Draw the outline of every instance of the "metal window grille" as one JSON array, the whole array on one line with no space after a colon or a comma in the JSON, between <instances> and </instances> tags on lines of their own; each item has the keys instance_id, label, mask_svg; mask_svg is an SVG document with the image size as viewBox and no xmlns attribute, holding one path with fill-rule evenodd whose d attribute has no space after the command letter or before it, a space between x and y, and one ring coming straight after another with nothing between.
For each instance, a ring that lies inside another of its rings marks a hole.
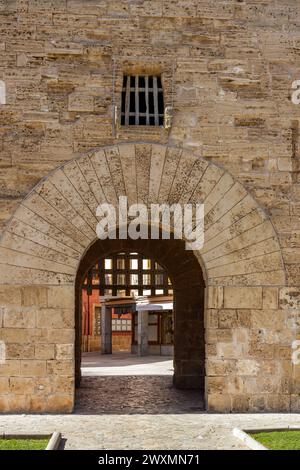
<instances>
[{"instance_id":1,"label":"metal window grille","mask_svg":"<svg viewBox=\"0 0 300 470\"><path fill-rule=\"evenodd\" d=\"M162 83L160 76L133 76L127 75L123 77L122 99L121 116L121 125L136 125L159 126L163 126L164 116L164 103Z\"/></svg>"}]
</instances>

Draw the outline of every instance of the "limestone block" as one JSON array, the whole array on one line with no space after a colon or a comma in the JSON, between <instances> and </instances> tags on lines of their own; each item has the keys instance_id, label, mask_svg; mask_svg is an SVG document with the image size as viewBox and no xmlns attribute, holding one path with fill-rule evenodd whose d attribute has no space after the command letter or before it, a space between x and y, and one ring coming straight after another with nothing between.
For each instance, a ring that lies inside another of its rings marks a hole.
<instances>
[{"instance_id":1,"label":"limestone block","mask_svg":"<svg viewBox=\"0 0 300 470\"><path fill-rule=\"evenodd\" d=\"M257 361L248 359L242 359L237 361L237 375L244 376L257 376L259 373L260 368L260 364Z\"/></svg>"},{"instance_id":2,"label":"limestone block","mask_svg":"<svg viewBox=\"0 0 300 470\"><path fill-rule=\"evenodd\" d=\"M251 399L249 395L241 394L237 394L239 395L234 395L232 398L232 403L231 410L234 412L245 412L249 411L250 407L250 399Z\"/></svg>"},{"instance_id":3,"label":"limestone block","mask_svg":"<svg viewBox=\"0 0 300 470\"><path fill-rule=\"evenodd\" d=\"M53 44L50 43L46 44L45 51L47 55L51 57L62 56L79 56L83 54L83 46L77 43L70 43L65 47L58 47L61 45L57 44Z\"/></svg>"},{"instance_id":4,"label":"limestone block","mask_svg":"<svg viewBox=\"0 0 300 470\"><path fill-rule=\"evenodd\" d=\"M221 342L217 344L217 355L219 358L230 359L236 359L237 357L241 357L241 345L238 345L234 343L221 343Z\"/></svg>"},{"instance_id":5,"label":"limestone block","mask_svg":"<svg viewBox=\"0 0 300 470\"><path fill-rule=\"evenodd\" d=\"M231 308L246 309L255 308L259 309L263 307L262 299L262 287L251 287L247 288L243 287L224 287L224 308Z\"/></svg>"},{"instance_id":6,"label":"limestone block","mask_svg":"<svg viewBox=\"0 0 300 470\"><path fill-rule=\"evenodd\" d=\"M0 395L5 394L9 392L9 379L6 377L0 377Z\"/></svg>"},{"instance_id":7,"label":"limestone block","mask_svg":"<svg viewBox=\"0 0 300 470\"><path fill-rule=\"evenodd\" d=\"M157 198L158 198L161 179L165 161L166 152L166 148L162 146L153 145L151 155L150 173L149 182L149 202L153 203L157 202Z\"/></svg>"},{"instance_id":8,"label":"limestone block","mask_svg":"<svg viewBox=\"0 0 300 470\"><path fill-rule=\"evenodd\" d=\"M226 378L227 384L227 392L231 395L235 395L243 393L244 389L244 381L243 377L237 377L239 376L233 377L231 376Z\"/></svg>"},{"instance_id":9,"label":"limestone block","mask_svg":"<svg viewBox=\"0 0 300 470\"><path fill-rule=\"evenodd\" d=\"M111 176L106 157L105 153L102 149L101 151L94 153L90 156L91 163L98 178L100 182L104 194L107 201L112 204L118 203L115 189L114 189Z\"/></svg>"},{"instance_id":10,"label":"limestone block","mask_svg":"<svg viewBox=\"0 0 300 470\"><path fill-rule=\"evenodd\" d=\"M278 307L278 289L274 287L275 288L265 288L267 287L263 288L263 308L266 309L277 309Z\"/></svg>"},{"instance_id":11,"label":"limestone block","mask_svg":"<svg viewBox=\"0 0 300 470\"><path fill-rule=\"evenodd\" d=\"M47 403L47 398L43 396L36 395L35 392L28 397L29 399L29 405L28 405L30 413L43 413L48 412Z\"/></svg>"},{"instance_id":12,"label":"limestone block","mask_svg":"<svg viewBox=\"0 0 300 470\"><path fill-rule=\"evenodd\" d=\"M208 308L219 309L217 308L222 308L223 304L223 287L219 286L209 286L208 289Z\"/></svg>"},{"instance_id":13,"label":"limestone block","mask_svg":"<svg viewBox=\"0 0 300 470\"><path fill-rule=\"evenodd\" d=\"M41 343L37 343L34 348L35 352L35 358L38 359L43 360L54 359L55 353L54 344Z\"/></svg>"},{"instance_id":14,"label":"limestone block","mask_svg":"<svg viewBox=\"0 0 300 470\"><path fill-rule=\"evenodd\" d=\"M232 341L233 337L233 330L229 329L222 329L220 328L216 330L216 333L217 341L221 343L225 342L229 343Z\"/></svg>"},{"instance_id":15,"label":"limestone block","mask_svg":"<svg viewBox=\"0 0 300 470\"><path fill-rule=\"evenodd\" d=\"M34 377L45 376L47 375L46 366L46 361L42 360L21 360L21 375L25 377Z\"/></svg>"},{"instance_id":16,"label":"limestone block","mask_svg":"<svg viewBox=\"0 0 300 470\"><path fill-rule=\"evenodd\" d=\"M57 344L56 347L56 354L55 356L57 360L72 360L74 357L74 344L70 343L72 344Z\"/></svg>"},{"instance_id":17,"label":"limestone block","mask_svg":"<svg viewBox=\"0 0 300 470\"><path fill-rule=\"evenodd\" d=\"M125 146L121 145L119 147L119 152L123 175L125 188L125 192L127 196L129 206L137 202L136 172L136 168L135 159L133 159L133 155L135 155L135 146L130 144ZM164 149L164 147L156 146L159 149ZM153 158L153 147L152 150L152 154L151 158ZM163 162L163 159L160 160ZM151 183L148 184L151 185Z\"/></svg>"},{"instance_id":18,"label":"limestone block","mask_svg":"<svg viewBox=\"0 0 300 470\"><path fill-rule=\"evenodd\" d=\"M10 392L17 395L31 395L34 391L35 386L35 382L33 378L17 377L11 377L10 380Z\"/></svg>"},{"instance_id":19,"label":"limestone block","mask_svg":"<svg viewBox=\"0 0 300 470\"><path fill-rule=\"evenodd\" d=\"M3 306L13 305L16 306L21 306L21 291L18 287L5 285L1 285L0 288L0 305Z\"/></svg>"},{"instance_id":20,"label":"limestone block","mask_svg":"<svg viewBox=\"0 0 300 470\"><path fill-rule=\"evenodd\" d=\"M27 395L23 395L7 394L8 395L4 395L0 396L0 411L4 413L6 412L15 413L19 413L24 412L22 413L29 411L29 400Z\"/></svg>"},{"instance_id":21,"label":"limestone block","mask_svg":"<svg viewBox=\"0 0 300 470\"><path fill-rule=\"evenodd\" d=\"M37 327L42 328L72 328L74 325L74 311L70 309L48 308L37 310Z\"/></svg>"},{"instance_id":22,"label":"limestone block","mask_svg":"<svg viewBox=\"0 0 300 470\"><path fill-rule=\"evenodd\" d=\"M249 356L260 360L263 359L273 359L275 355L274 339L269 342L266 341L264 342L261 341L264 340L265 332L264 330L261 330L261 334L262 338L260 340L256 341L254 340L249 342ZM269 332L267 330L267 334L266 339L268 339L268 334Z\"/></svg>"},{"instance_id":23,"label":"limestone block","mask_svg":"<svg viewBox=\"0 0 300 470\"><path fill-rule=\"evenodd\" d=\"M51 378L53 394L54 393L70 394L74 393L75 383L74 377L72 376L52 376Z\"/></svg>"},{"instance_id":24,"label":"limestone block","mask_svg":"<svg viewBox=\"0 0 300 470\"><path fill-rule=\"evenodd\" d=\"M220 179L212 190L204 201L204 211L206 215L217 203L219 201L223 198L225 194L234 184L234 182L231 176L227 173L225 173Z\"/></svg>"},{"instance_id":25,"label":"limestone block","mask_svg":"<svg viewBox=\"0 0 300 470\"><path fill-rule=\"evenodd\" d=\"M73 394L54 394L47 397L47 411L51 413L70 413L73 411L74 403L74 398Z\"/></svg>"},{"instance_id":26,"label":"limestone block","mask_svg":"<svg viewBox=\"0 0 300 470\"><path fill-rule=\"evenodd\" d=\"M256 393L255 395L251 395L250 402L250 410L254 412L264 412L266 409L266 394L258 394Z\"/></svg>"},{"instance_id":27,"label":"limestone block","mask_svg":"<svg viewBox=\"0 0 300 470\"><path fill-rule=\"evenodd\" d=\"M48 360L47 363L47 373L52 375L69 376L73 374L74 372L74 365L73 361L69 360Z\"/></svg>"},{"instance_id":28,"label":"limestone block","mask_svg":"<svg viewBox=\"0 0 300 470\"><path fill-rule=\"evenodd\" d=\"M233 332L233 340L238 346L241 345L247 345L249 337L249 329L247 328L236 328Z\"/></svg>"},{"instance_id":29,"label":"limestone block","mask_svg":"<svg viewBox=\"0 0 300 470\"><path fill-rule=\"evenodd\" d=\"M50 204L54 205L61 215L72 223L72 225L82 232L91 241L93 241L96 235L95 230L95 225L97 221L95 216L83 202L80 196L74 187L68 179L62 170L59 169L56 173L50 176L37 190L41 196L47 200Z\"/></svg>"},{"instance_id":30,"label":"limestone block","mask_svg":"<svg viewBox=\"0 0 300 470\"><path fill-rule=\"evenodd\" d=\"M82 0L67 0L67 11L73 14L78 15L90 15L95 14L103 16L107 13L107 0L86 0L83 4Z\"/></svg>"},{"instance_id":31,"label":"limestone block","mask_svg":"<svg viewBox=\"0 0 300 470\"><path fill-rule=\"evenodd\" d=\"M221 199L218 204L218 205L208 212L206 216L205 225L207 228L211 225L217 221L224 215L233 209L234 206L240 202L246 197L247 193L245 189L239 183L235 183L226 194L226 198Z\"/></svg>"},{"instance_id":32,"label":"limestone block","mask_svg":"<svg viewBox=\"0 0 300 470\"><path fill-rule=\"evenodd\" d=\"M47 305L47 292L45 287L31 286L26 286L21 288L22 296L22 304L26 307L36 306L37 307L46 307Z\"/></svg>"},{"instance_id":33,"label":"limestone block","mask_svg":"<svg viewBox=\"0 0 300 470\"><path fill-rule=\"evenodd\" d=\"M252 208L248 203L244 209L246 212L245 217L241 217L240 221L238 216L236 221L234 220L236 216L234 212L232 217L227 216L223 218L211 227L210 226L205 236L206 242L203 251L201 252L206 253L233 239L235 244L234 248L252 245L254 241L258 241L266 238L270 238L274 233L269 223L262 223L263 217L260 210L253 211L253 206L251 213L246 213ZM227 252L221 252L218 247L218 254L221 255ZM236 215L244 215L239 210ZM227 228L227 226L233 224L231 223L235 222L233 225ZM225 222L222 223L224 218Z\"/></svg>"},{"instance_id":34,"label":"limestone block","mask_svg":"<svg viewBox=\"0 0 300 470\"><path fill-rule=\"evenodd\" d=\"M24 53L17 54L17 59L16 63L18 67L22 67L26 66L26 65L28 61L27 55L23 52Z\"/></svg>"},{"instance_id":35,"label":"limestone block","mask_svg":"<svg viewBox=\"0 0 300 470\"><path fill-rule=\"evenodd\" d=\"M149 187L150 169L151 163L151 148L149 145L137 144L135 146L136 174L137 178L136 182L137 188L137 199L139 203L147 203L148 199Z\"/></svg>"},{"instance_id":36,"label":"limestone block","mask_svg":"<svg viewBox=\"0 0 300 470\"><path fill-rule=\"evenodd\" d=\"M180 149L169 147L167 147L165 159L164 168L162 175L160 187L159 192L158 200L157 202L161 204L166 202L168 200L168 196L170 192L171 186L176 173L177 168L180 160L182 151Z\"/></svg>"},{"instance_id":37,"label":"limestone block","mask_svg":"<svg viewBox=\"0 0 300 470\"><path fill-rule=\"evenodd\" d=\"M278 310L270 310L265 309L261 310L251 310L251 323L253 328L256 329L264 328L276 331L280 331L284 329L286 324L286 315L284 311Z\"/></svg>"},{"instance_id":38,"label":"limestone block","mask_svg":"<svg viewBox=\"0 0 300 470\"><path fill-rule=\"evenodd\" d=\"M276 251L278 248L278 242L276 238L264 240L260 242L254 244L240 249L236 249L240 243L242 238L241 236L237 243L236 239L229 241L218 249L213 250L209 253L203 255L207 269L234 263L238 263L240 261L244 259L249 260L254 257L256 258L260 255L262 256ZM242 245L244 244L242 241Z\"/></svg>"},{"instance_id":39,"label":"limestone block","mask_svg":"<svg viewBox=\"0 0 300 470\"><path fill-rule=\"evenodd\" d=\"M48 224L53 225L63 233L72 239L79 244L80 247L82 243L88 242L88 237L87 237L76 229L74 225L72 224L51 205L50 203L43 199L38 195L33 195L30 201L24 201L24 205L35 214L45 219ZM66 202L63 202L64 206L66 205ZM56 205L57 201L54 200ZM61 202L61 196L60 199Z\"/></svg>"},{"instance_id":40,"label":"limestone block","mask_svg":"<svg viewBox=\"0 0 300 470\"><path fill-rule=\"evenodd\" d=\"M233 274L237 275L241 275L255 273L262 273L265 271L267 272L277 268L279 271L282 261L281 254L278 250L278 252L269 253L262 256L254 257L250 260L243 260L236 262L230 263L222 266L212 267L213 268L208 267L208 277L214 277L219 278L223 276L229 276Z\"/></svg>"},{"instance_id":41,"label":"limestone block","mask_svg":"<svg viewBox=\"0 0 300 470\"><path fill-rule=\"evenodd\" d=\"M279 289L279 307L283 309L294 310L299 310L300 308L300 289L296 287L288 287L284 288Z\"/></svg>"},{"instance_id":42,"label":"limestone block","mask_svg":"<svg viewBox=\"0 0 300 470\"><path fill-rule=\"evenodd\" d=\"M6 343L14 343L18 342L19 344L21 343L25 343L29 341L30 341L30 334L32 330L27 328L4 328L4 327L0 329L0 339L4 341Z\"/></svg>"},{"instance_id":43,"label":"limestone block","mask_svg":"<svg viewBox=\"0 0 300 470\"><path fill-rule=\"evenodd\" d=\"M214 309L207 309L206 320L206 322L205 327L209 329L210 328L218 328L218 310Z\"/></svg>"},{"instance_id":44,"label":"limestone block","mask_svg":"<svg viewBox=\"0 0 300 470\"><path fill-rule=\"evenodd\" d=\"M234 360L214 359L208 359L206 362L206 368L207 376L226 376L232 374L235 370L235 362Z\"/></svg>"},{"instance_id":45,"label":"limestone block","mask_svg":"<svg viewBox=\"0 0 300 470\"><path fill-rule=\"evenodd\" d=\"M125 188L120 157L119 148L114 146L105 148L105 152L106 158L111 175L114 187L118 197L125 194ZM146 154L145 159L146 161Z\"/></svg>"},{"instance_id":46,"label":"limestone block","mask_svg":"<svg viewBox=\"0 0 300 470\"><path fill-rule=\"evenodd\" d=\"M81 171L80 167L77 162L72 161L64 166L64 173L76 188L78 193L80 194L86 206L88 206L93 215L95 215L98 204L98 200L95 196L94 192L92 191L85 178L85 173Z\"/></svg>"},{"instance_id":47,"label":"limestone block","mask_svg":"<svg viewBox=\"0 0 300 470\"><path fill-rule=\"evenodd\" d=\"M51 377L38 377L34 379L34 394L42 397L50 393L51 393L53 386L52 382Z\"/></svg>"},{"instance_id":48,"label":"limestone block","mask_svg":"<svg viewBox=\"0 0 300 470\"><path fill-rule=\"evenodd\" d=\"M218 320L218 324L219 328L233 328L237 326L237 314L236 310L230 309L221 309L220 311L219 309Z\"/></svg>"},{"instance_id":49,"label":"limestone block","mask_svg":"<svg viewBox=\"0 0 300 470\"><path fill-rule=\"evenodd\" d=\"M299 414L300 406L300 398L299 394L292 394L291 396L291 400L290 411L293 412L298 412Z\"/></svg>"},{"instance_id":50,"label":"limestone block","mask_svg":"<svg viewBox=\"0 0 300 470\"><path fill-rule=\"evenodd\" d=\"M69 95L68 105L68 109L69 111L82 112L90 112L94 110L94 97L89 95L84 94L84 92L75 92Z\"/></svg>"},{"instance_id":51,"label":"limestone block","mask_svg":"<svg viewBox=\"0 0 300 470\"><path fill-rule=\"evenodd\" d=\"M51 343L69 343L74 342L75 338L75 329L73 328L47 328L46 333L47 340Z\"/></svg>"},{"instance_id":52,"label":"limestone block","mask_svg":"<svg viewBox=\"0 0 300 470\"><path fill-rule=\"evenodd\" d=\"M49 308L70 309L74 308L74 290L73 286L61 286L57 287L47 287L47 303Z\"/></svg>"},{"instance_id":53,"label":"limestone block","mask_svg":"<svg viewBox=\"0 0 300 470\"><path fill-rule=\"evenodd\" d=\"M207 357L212 358L217 355L217 346L214 342L214 344L209 344L207 343L205 348Z\"/></svg>"},{"instance_id":54,"label":"limestone block","mask_svg":"<svg viewBox=\"0 0 300 470\"><path fill-rule=\"evenodd\" d=\"M194 166L197 160L194 154L189 151L184 150L181 155L180 161L176 173L175 177L173 181L170 193L168 198L169 204L177 203L185 189L190 176L194 170Z\"/></svg>"},{"instance_id":55,"label":"limestone block","mask_svg":"<svg viewBox=\"0 0 300 470\"><path fill-rule=\"evenodd\" d=\"M52 270L54 272L70 274L74 274L74 268L51 261L46 260L47 262L46 264L44 259L33 255L29 255L17 252L11 249L0 247L0 255L6 258L8 264L10 264L14 267L29 268L44 270L48 271Z\"/></svg>"},{"instance_id":56,"label":"limestone block","mask_svg":"<svg viewBox=\"0 0 300 470\"><path fill-rule=\"evenodd\" d=\"M229 394L217 393L213 394L209 394L208 397L208 410L212 412L222 412L226 413L231 411L231 398Z\"/></svg>"},{"instance_id":57,"label":"limestone block","mask_svg":"<svg viewBox=\"0 0 300 470\"><path fill-rule=\"evenodd\" d=\"M225 377L208 377L207 380L207 392L210 394L214 394L221 393L225 391L226 391L227 385L227 381Z\"/></svg>"},{"instance_id":58,"label":"limestone block","mask_svg":"<svg viewBox=\"0 0 300 470\"><path fill-rule=\"evenodd\" d=\"M289 158L277 158L278 166L279 171L289 172L293 171L293 163L291 159Z\"/></svg>"},{"instance_id":59,"label":"limestone block","mask_svg":"<svg viewBox=\"0 0 300 470\"><path fill-rule=\"evenodd\" d=\"M34 328L36 323L36 313L34 309L30 307L31 308L11 308L7 309L4 313L3 323L5 328Z\"/></svg>"},{"instance_id":60,"label":"limestone block","mask_svg":"<svg viewBox=\"0 0 300 470\"><path fill-rule=\"evenodd\" d=\"M268 394L266 398L266 409L270 411L277 412L290 412L290 396L288 395Z\"/></svg>"},{"instance_id":61,"label":"limestone block","mask_svg":"<svg viewBox=\"0 0 300 470\"><path fill-rule=\"evenodd\" d=\"M182 204L187 203L188 203L190 199L193 194L195 188L198 184L201 179L201 177L208 168L208 162L201 160L198 158L194 164L194 165L190 174L183 188L182 187L182 192L180 197L180 201Z\"/></svg>"},{"instance_id":62,"label":"limestone block","mask_svg":"<svg viewBox=\"0 0 300 470\"><path fill-rule=\"evenodd\" d=\"M251 326L251 310L244 309L240 310L241 309L237 309L237 326L239 327L243 327L250 328Z\"/></svg>"},{"instance_id":63,"label":"limestone block","mask_svg":"<svg viewBox=\"0 0 300 470\"><path fill-rule=\"evenodd\" d=\"M32 344L28 343L7 343L6 346L6 355L7 359L30 359L34 358L34 347Z\"/></svg>"},{"instance_id":64,"label":"limestone block","mask_svg":"<svg viewBox=\"0 0 300 470\"><path fill-rule=\"evenodd\" d=\"M6 360L5 363L0 363L0 376L19 376L20 374L20 360Z\"/></svg>"}]
</instances>

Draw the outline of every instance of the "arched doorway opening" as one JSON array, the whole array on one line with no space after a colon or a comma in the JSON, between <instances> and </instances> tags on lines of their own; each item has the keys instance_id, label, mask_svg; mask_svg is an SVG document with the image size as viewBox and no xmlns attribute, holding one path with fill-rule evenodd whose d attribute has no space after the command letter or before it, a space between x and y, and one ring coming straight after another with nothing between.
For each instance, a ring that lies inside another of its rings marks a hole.
<instances>
[{"instance_id":1,"label":"arched doorway opening","mask_svg":"<svg viewBox=\"0 0 300 470\"><path fill-rule=\"evenodd\" d=\"M76 320L78 324L80 287L89 268L103 255L123 251L125 245L113 246L114 241L96 242L94 255L92 245L97 237L96 229L98 221L96 214L98 205L106 202L115 206L119 196L126 195L129 203L144 202L148 207L152 204L196 203L205 205L205 237L203 249L190 253L176 245L180 241L170 241L136 242L127 250L155 257L173 278L175 313L175 367L174 382L177 387L204 387L204 342L203 309L204 284L199 264L204 268L206 287L206 380L207 408L211 411L252 411L298 408L298 397L293 394L295 379L290 371L291 384L283 401L278 391L278 381L286 381L286 355L281 356L274 382L265 394L265 382L261 380L259 359L270 352L266 339L273 338L272 351L286 351L286 331L283 327L287 320L290 290L295 288L288 283L289 275L278 236L269 216L241 183L223 168L186 149L144 142L130 142L92 150L69 161L45 177L26 197L18 207L2 235L0 242L1 257L0 288L5 313L0 330L2 338L18 347L6 347L7 362L3 374L8 380L16 373L24 389L29 377L35 381L42 377L52 386L39 388L20 399L13 388L0 394L0 412L72 412L74 405L74 336L74 308L76 295ZM29 359L23 355L23 342L31 353ZM295 340L294 329L289 328L290 345ZM279 359L270 357L272 368ZM77 383L80 377L77 352ZM285 334L278 337L278 329ZM265 335L257 334L262 329Z\"/></svg>"},{"instance_id":2,"label":"arched doorway opening","mask_svg":"<svg viewBox=\"0 0 300 470\"><path fill-rule=\"evenodd\" d=\"M81 375L82 330L82 293L87 281L87 277L91 271L91 267L95 266L99 259L118 259L137 259L140 266L136 269L137 283L136 295L155 294L159 295L165 294L172 298L174 325L173 341L174 353L174 368L173 385L180 389L196 389L204 401L205 377L205 351L204 328L204 294L205 284L201 268L198 261L192 252L185 249L185 243L181 240L172 239L166 240L117 240L98 240L89 248L81 262L77 273L76 284L76 386L80 387ZM162 274L161 285L147 285L142 264L142 259L154 261L151 276ZM122 286L117 283L109 289L108 295L118 294ZM99 291L102 296L110 285L99 286ZM120 292L121 297L125 298L130 286L127 286L127 290ZM102 279L105 273L100 268ZM114 276L118 273L108 273ZM120 274L125 274L121 270Z\"/></svg>"},{"instance_id":3,"label":"arched doorway opening","mask_svg":"<svg viewBox=\"0 0 300 470\"><path fill-rule=\"evenodd\" d=\"M118 352L134 353L143 356L151 354L165 356L173 356L173 332L174 328L173 301L173 290L171 281L165 269L153 258L147 258L136 252L122 252L112 254L108 257L100 257L97 262L88 272L82 288L82 334L81 351L84 353L101 351L103 355Z\"/></svg>"}]
</instances>

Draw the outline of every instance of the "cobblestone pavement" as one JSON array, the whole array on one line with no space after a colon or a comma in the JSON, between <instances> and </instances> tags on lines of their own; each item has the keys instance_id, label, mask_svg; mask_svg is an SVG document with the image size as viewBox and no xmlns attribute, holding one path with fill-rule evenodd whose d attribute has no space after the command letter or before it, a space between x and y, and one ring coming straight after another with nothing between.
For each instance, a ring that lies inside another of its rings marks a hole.
<instances>
[{"instance_id":1,"label":"cobblestone pavement","mask_svg":"<svg viewBox=\"0 0 300 470\"><path fill-rule=\"evenodd\" d=\"M217 414L207 413L202 410L201 396L195 391L182 391L172 388L172 375L125 375L117 376L101 375L97 376L83 376L81 388L77 392L76 407L73 415L0 415L0 433L38 433L49 434L55 431L61 431L65 444L65 449L122 449L160 449L164 450L173 449L245 449L244 444L232 435L233 427L250 428L296 425L300 426L300 414ZM146 366L153 367L154 362ZM106 364L107 372L110 364ZM125 366L123 372L128 373ZM136 360L131 357L129 362ZM171 366L166 364L168 371Z\"/></svg>"},{"instance_id":2,"label":"cobblestone pavement","mask_svg":"<svg viewBox=\"0 0 300 470\"><path fill-rule=\"evenodd\" d=\"M76 398L76 412L85 414L96 413L119 414L167 414L195 413L203 410L203 404L199 391L175 389L172 385L172 376L108 376L106 377L83 377L81 386L77 391Z\"/></svg>"},{"instance_id":3,"label":"cobblestone pavement","mask_svg":"<svg viewBox=\"0 0 300 470\"><path fill-rule=\"evenodd\" d=\"M150 356L140 357L127 353L120 353L102 356L98 353L85 353L82 358L82 378L81 385L76 394L76 411L85 414L96 413L119 414L143 414L194 413L203 410L203 403L199 391L184 391L176 389L172 386L173 362L172 357Z\"/></svg>"}]
</instances>

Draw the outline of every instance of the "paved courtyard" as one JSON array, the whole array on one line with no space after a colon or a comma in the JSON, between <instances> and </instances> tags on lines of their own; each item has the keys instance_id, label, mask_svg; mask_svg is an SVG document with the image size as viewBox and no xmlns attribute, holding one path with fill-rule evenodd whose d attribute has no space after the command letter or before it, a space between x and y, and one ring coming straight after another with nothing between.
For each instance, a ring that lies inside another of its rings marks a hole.
<instances>
[{"instance_id":1,"label":"paved courtyard","mask_svg":"<svg viewBox=\"0 0 300 470\"><path fill-rule=\"evenodd\" d=\"M139 357L126 353L121 353L102 356L98 353L89 353L82 356L82 378L81 387L77 390L76 403L76 411L85 414L96 413L119 414L168 414L195 413L203 410L203 403L199 392L190 390L186 391L175 389L172 384L173 368L173 361L171 357L151 356Z\"/></svg>"},{"instance_id":2,"label":"paved courtyard","mask_svg":"<svg viewBox=\"0 0 300 470\"><path fill-rule=\"evenodd\" d=\"M77 392L75 412L71 415L0 415L0 433L50 433L56 430L61 432L63 437L63 448L68 449L165 449L194 449L198 450L211 449L247 449L231 432L234 427L246 428L296 425L300 426L300 414L214 414L205 412L198 391L179 391L172 387L172 362L171 358L151 357L139 358L124 354L103 357L97 354L88 354L83 357L83 371L82 386Z\"/></svg>"}]
</instances>

